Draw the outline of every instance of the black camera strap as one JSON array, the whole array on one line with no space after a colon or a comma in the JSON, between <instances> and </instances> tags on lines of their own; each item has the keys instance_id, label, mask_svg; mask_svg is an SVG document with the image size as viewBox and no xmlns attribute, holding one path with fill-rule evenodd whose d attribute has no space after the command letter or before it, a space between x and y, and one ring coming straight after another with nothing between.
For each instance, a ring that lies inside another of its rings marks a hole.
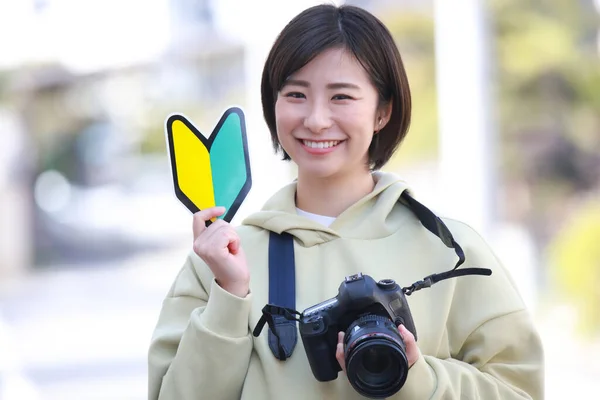
<instances>
[{"instance_id":1,"label":"black camera strap","mask_svg":"<svg viewBox=\"0 0 600 400\"><path fill-rule=\"evenodd\" d=\"M262 314L252 334L257 338L266 323L269 327L268 342L270 348L276 358L283 361L291 356L297 343L297 332L296 323L301 315L295 308L295 268L294 245L293 237L285 232L281 234L270 232L269 243L269 303L262 310ZM457 269L465 262L465 255L463 249L454 239L450 231L440 218L436 216L433 212L410 196L405 190L399 200L413 212L425 228L438 237L448 247L454 249L458 257L458 261L452 270L430 275L410 286L402 288L405 295L410 295L414 292L430 286L442 280L467 275L491 275L492 270L483 268L471 268Z\"/></svg>"},{"instance_id":2,"label":"black camera strap","mask_svg":"<svg viewBox=\"0 0 600 400\"><path fill-rule=\"evenodd\" d=\"M404 191L401 196L400 201L412 210L423 226L440 239L448 247L454 249L458 257L458 261L453 269L445 272L430 275L415 283L408 287L403 288L405 295L410 295L414 292L430 286L440 281L461 276L470 275L480 275L489 276L493 272L489 269L481 268L466 268L458 270L465 260L465 255L463 250L459 244L455 241L451 232L441 219L430 210L422 204L409 195L407 191Z\"/></svg>"}]
</instances>

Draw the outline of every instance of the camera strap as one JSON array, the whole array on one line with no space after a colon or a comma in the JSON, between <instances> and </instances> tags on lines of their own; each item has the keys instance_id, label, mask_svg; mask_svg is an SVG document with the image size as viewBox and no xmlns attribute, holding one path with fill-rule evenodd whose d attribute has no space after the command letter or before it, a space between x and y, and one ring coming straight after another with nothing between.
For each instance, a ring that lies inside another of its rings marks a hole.
<instances>
[{"instance_id":1,"label":"camera strap","mask_svg":"<svg viewBox=\"0 0 600 400\"><path fill-rule=\"evenodd\" d=\"M295 310L295 270L294 241L292 236L285 232L281 234L270 232L269 243L269 303L262 310L262 315L253 332L253 336L258 337L265 324L269 326L268 339L268 345L276 358L283 361L291 356L298 340L298 334L296 324L302 314ZM465 262L465 255L463 249L454 239L449 229L439 217L404 191L399 200L413 212L424 227L439 238L446 246L455 250L458 260L453 269L440 273L430 275L402 289L405 295L410 295L414 292L430 286L442 280L467 275L491 275L492 270L483 268L469 268L457 269Z\"/></svg>"},{"instance_id":2,"label":"camera strap","mask_svg":"<svg viewBox=\"0 0 600 400\"><path fill-rule=\"evenodd\" d=\"M463 250L459 244L455 241L451 232L441 219L430 210L422 204L409 195L407 191L403 191L399 201L406 205L416 216L424 227L439 238L447 247L455 250L458 260L453 269L440 273L430 275L414 283L410 286L403 288L405 295L410 295L414 292L430 286L440 281L461 276L470 275L481 275L488 276L492 274L491 269L481 268L469 268L457 269L465 262L465 255Z\"/></svg>"},{"instance_id":3,"label":"camera strap","mask_svg":"<svg viewBox=\"0 0 600 400\"><path fill-rule=\"evenodd\" d=\"M265 323L269 325L268 338L268 345L276 358L283 361L291 356L298 340L298 333L296 325L297 318L293 316L301 314L295 310L296 299L295 288L295 262L293 237L287 231L280 234L271 231L269 238L269 304L262 309L263 314L253 332L257 338Z\"/></svg>"}]
</instances>

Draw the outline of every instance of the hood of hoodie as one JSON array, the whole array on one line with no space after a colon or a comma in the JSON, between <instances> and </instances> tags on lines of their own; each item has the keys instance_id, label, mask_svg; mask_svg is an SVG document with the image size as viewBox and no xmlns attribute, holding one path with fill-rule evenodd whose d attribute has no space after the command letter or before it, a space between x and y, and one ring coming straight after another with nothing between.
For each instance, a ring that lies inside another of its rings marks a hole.
<instances>
[{"instance_id":1,"label":"hood of hoodie","mask_svg":"<svg viewBox=\"0 0 600 400\"><path fill-rule=\"evenodd\" d=\"M285 186L273 195L265 204L262 210L252 214L245 219L241 224L259 227L277 233L287 232L297 238L304 247L310 247L343 237L355 239L375 239L389 236L397 230L406 216L401 213L392 213L395 207L404 207L398 201L402 193L407 190L411 193L406 183L396 175L388 172L376 171L373 175L375 183L374 190L355 203L338 216L334 222L328 227L303 216L298 215L296 211L295 196L297 185L295 181Z\"/></svg>"}]
</instances>

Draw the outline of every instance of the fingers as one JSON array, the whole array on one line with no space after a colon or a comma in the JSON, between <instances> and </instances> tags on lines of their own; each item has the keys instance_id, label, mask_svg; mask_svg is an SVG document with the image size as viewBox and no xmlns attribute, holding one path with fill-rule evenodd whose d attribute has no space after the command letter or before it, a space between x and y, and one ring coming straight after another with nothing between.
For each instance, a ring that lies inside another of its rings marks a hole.
<instances>
[{"instance_id":1,"label":"fingers","mask_svg":"<svg viewBox=\"0 0 600 400\"><path fill-rule=\"evenodd\" d=\"M344 345L343 347L344 339L344 332L339 332L338 335L338 343L336 349L336 358L342 369L345 373L345 364Z\"/></svg>"},{"instance_id":2,"label":"fingers","mask_svg":"<svg viewBox=\"0 0 600 400\"><path fill-rule=\"evenodd\" d=\"M212 258L216 255L223 253L237 254L240 249L240 239L237 233L230 224L222 220L218 220L207 229L203 231L202 235L194 240L194 251L203 258Z\"/></svg>"},{"instance_id":3,"label":"fingers","mask_svg":"<svg viewBox=\"0 0 600 400\"><path fill-rule=\"evenodd\" d=\"M225 207L215 207L205 209L194 214L193 226L194 238L193 246L194 252L206 261L216 257L220 258L222 254L238 254L240 250L240 238L230 224L223 220L219 219L210 225L210 227L206 227L206 222L212 218L222 215L225 211Z\"/></svg>"},{"instance_id":4,"label":"fingers","mask_svg":"<svg viewBox=\"0 0 600 400\"><path fill-rule=\"evenodd\" d=\"M212 207L200 211L194 214L193 219L193 230L194 240L203 232L207 229L206 226L206 222L214 218L222 215L225 211L225 207Z\"/></svg>"},{"instance_id":5,"label":"fingers","mask_svg":"<svg viewBox=\"0 0 600 400\"><path fill-rule=\"evenodd\" d=\"M418 359L420 355L420 351L417 344L413 333L408 330L404 325L399 325L398 328L400 334L405 344L406 348L406 354L408 359L409 367L413 365Z\"/></svg>"},{"instance_id":6,"label":"fingers","mask_svg":"<svg viewBox=\"0 0 600 400\"><path fill-rule=\"evenodd\" d=\"M215 229L210 232L205 232L209 235L203 240L206 244L214 249L225 251L228 253L235 254L239 251L239 247L240 240L238 235L235 231L232 226L225 222L220 220L214 223L219 225L215 225Z\"/></svg>"}]
</instances>

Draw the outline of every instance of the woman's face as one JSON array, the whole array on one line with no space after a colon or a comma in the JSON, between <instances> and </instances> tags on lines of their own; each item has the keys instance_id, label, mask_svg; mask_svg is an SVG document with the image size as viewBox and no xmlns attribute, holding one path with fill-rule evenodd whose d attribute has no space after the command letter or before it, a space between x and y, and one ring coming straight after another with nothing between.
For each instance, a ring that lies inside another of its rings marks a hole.
<instances>
[{"instance_id":1,"label":"woman's face","mask_svg":"<svg viewBox=\"0 0 600 400\"><path fill-rule=\"evenodd\" d=\"M334 178L338 176L368 171L368 149L374 133L383 127L388 120L378 112L378 94L367 73L355 58L344 49L331 49L323 52L302 68L291 75L278 94L275 107L277 134L281 146L298 166L299 176L310 176L314 178Z\"/></svg>"}]
</instances>

